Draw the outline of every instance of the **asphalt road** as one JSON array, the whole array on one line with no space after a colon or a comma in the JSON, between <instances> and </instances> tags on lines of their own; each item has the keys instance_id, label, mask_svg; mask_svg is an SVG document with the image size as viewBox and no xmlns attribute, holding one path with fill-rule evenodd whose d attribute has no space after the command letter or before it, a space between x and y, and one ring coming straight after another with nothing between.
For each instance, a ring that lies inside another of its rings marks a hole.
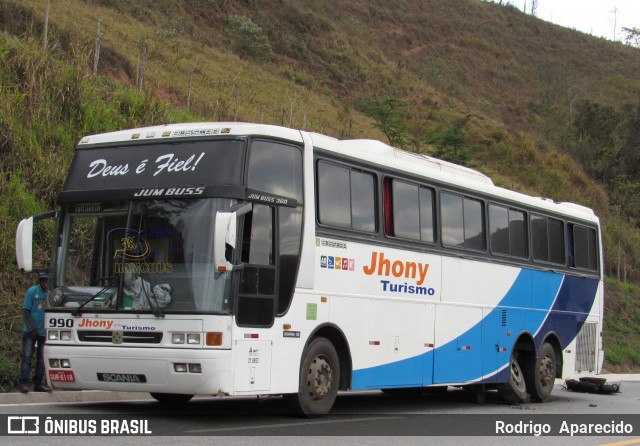
<instances>
[{"instance_id":1,"label":"asphalt road","mask_svg":"<svg viewBox=\"0 0 640 446\"><path fill-rule=\"evenodd\" d=\"M142 394L98 392L70 392L56 391L52 394L0 395L0 434L7 435L8 429L17 430L18 417L23 417L28 423L37 417L41 431L45 431L45 422L49 422L48 432L73 433L73 422L77 431L100 432L104 425L108 432L124 434L113 437L82 435L72 437L48 434L37 438L40 444L88 445L143 444L159 441L163 437L183 437L181 442L188 444L299 444L303 435L305 444L361 444L370 445L395 444L504 444L544 442L548 444L640 445L640 380L622 382L620 393L609 395L573 393L557 383L552 402L509 405L502 402L494 392L488 392L484 403L478 403L474 394L451 388L445 395L426 395L415 397L391 396L378 391L341 393L330 415L319 419L302 419L291 416L280 398L225 398L197 397L185 406L164 406ZM589 425L620 430L605 436L556 436L561 433ZM14 434L0 438L6 444L33 444L33 436ZM545 429L549 430L550 436L538 437Z\"/></svg>"}]
</instances>

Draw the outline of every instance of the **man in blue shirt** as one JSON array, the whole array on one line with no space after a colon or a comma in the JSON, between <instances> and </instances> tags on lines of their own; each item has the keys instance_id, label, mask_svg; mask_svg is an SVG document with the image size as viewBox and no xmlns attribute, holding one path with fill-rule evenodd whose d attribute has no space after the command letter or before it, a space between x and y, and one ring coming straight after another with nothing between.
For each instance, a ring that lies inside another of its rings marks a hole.
<instances>
[{"instance_id":1,"label":"man in blue shirt","mask_svg":"<svg viewBox=\"0 0 640 446\"><path fill-rule=\"evenodd\" d=\"M44 348L45 340L44 313L46 298L46 293L48 289L48 275L44 273L40 273L38 277L38 284L28 289L25 295L23 306L23 317L25 322L23 336L23 357L21 365L21 375L19 381L19 390L23 393L29 392L29 381L31 370L31 361L33 354L35 348L36 350L36 365L35 374L33 379L35 392L51 392L52 388L47 385L44 375L45 371L44 362Z\"/></svg>"}]
</instances>

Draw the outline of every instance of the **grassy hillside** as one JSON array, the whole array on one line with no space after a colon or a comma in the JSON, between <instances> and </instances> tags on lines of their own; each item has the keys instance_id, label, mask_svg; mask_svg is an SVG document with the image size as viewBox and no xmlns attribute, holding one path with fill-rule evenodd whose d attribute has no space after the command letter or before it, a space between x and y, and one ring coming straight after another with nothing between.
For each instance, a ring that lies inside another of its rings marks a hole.
<instances>
[{"instance_id":1,"label":"grassy hillside","mask_svg":"<svg viewBox=\"0 0 640 446\"><path fill-rule=\"evenodd\" d=\"M267 122L315 131L342 138L390 138L398 146L462 162L489 174L497 184L534 195L580 203L594 208L604 223L606 273L640 284L640 237L636 226L640 216L640 111L640 50L549 24L513 8L475 0L322 1L282 0L243 1L239 0L58 0L51 2L48 48L42 49L44 0L0 0L0 227L10 235L21 217L52 208L63 181L75 143L82 135L147 124L203 119ZM13 339L20 329L19 304L28 280L16 271L12 236L0 240L0 303L2 310L0 345L10 346L7 358L15 362L18 352ZM616 364L639 364L632 347L615 350L625 332L613 328L614 321L626 320L625 326L634 331L640 322L616 317L623 307L614 303L635 296L633 289L612 286L605 340ZM91 74L98 19L103 35L98 75ZM142 93L136 88L145 40L148 44ZM11 382L13 366L0 363L0 386ZM381 111L396 119L382 122ZM189 80L193 86L187 112Z\"/></svg>"}]
</instances>

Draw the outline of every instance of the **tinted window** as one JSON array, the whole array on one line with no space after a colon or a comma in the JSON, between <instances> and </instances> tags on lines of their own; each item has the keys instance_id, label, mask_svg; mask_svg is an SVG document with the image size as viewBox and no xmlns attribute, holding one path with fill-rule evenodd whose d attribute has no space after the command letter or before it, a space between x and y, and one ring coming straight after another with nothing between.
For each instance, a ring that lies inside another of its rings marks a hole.
<instances>
[{"instance_id":1,"label":"tinted window","mask_svg":"<svg viewBox=\"0 0 640 446\"><path fill-rule=\"evenodd\" d=\"M320 161L317 167L318 219L320 223L369 232L375 232L377 227L376 222L376 204L375 181L374 175L354 169Z\"/></svg>"},{"instance_id":2,"label":"tinted window","mask_svg":"<svg viewBox=\"0 0 640 446\"><path fill-rule=\"evenodd\" d=\"M526 221L524 212L512 210L509 210L509 221L510 243L511 255L519 257L528 257L527 240Z\"/></svg>"},{"instance_id":3,"label":"tinted window","mask_svg":"<svg viewBox=\"0 0 640 446\"><path fill-rule=\"evenodd\" d=\"M442 193L441 198L442 237L443 244L450 246L464 246L463 208L463 200L461 196L452 195L447 193Z\"/></svg>"},{"instance_id":4,"label":"tinted window","mask_svg":"<svg viewBox=\"0 0 640 446\"><path fill-rule=\"evenodd\" d=\"M254 205L251 213L247 214L245 224L243 242L242 261L246 263L264 265L273 265L275 261L274 256L273 226L274 217L273 212L274 208L263 205Z\"/></svg>"},{"instance_id":5,"label":"tinted window","mask_svg":"<svg viewBox=\"0 0 640 446\"><path fill-rule=\"evenodd\" d=\"M469 198L442 192L441 197L442 227L443 235L443 244L451 246L477 250L483 250L485 246L484 243L484 219L482 202Z\"/></svg>"},{"instance_id":6,"label":"tinted window","mask_svg":"<svg viewBox=\"0 0 640 446\"><path fill-rule=\"evenodd\" d=\"M464 206L465 248L480 250L484 249L483 218L482 203L478 201L464 198Z\"/></svg>"},{"instance_id":7,"label":"tinted window","mask_svg":"<svg viewBox=\"0 0 640 446\"><path fill-rule=\"evenodd\" d=\"M387 234L399 237L430 242L434 242L434 233L433 190L431 189L397 180L387 180L391 186L392 216L392 221L387 230Z\"/></svg>"},{"instance_id":8,"label":"tinted window","mask_svg":"<svg viewBox=\"0 0 640 446\"><path fill-rule=\"evenodd\" d=\"M376 223L375 214L376 210L375 199L375 185L373 175L352 170L351 175L352 228L369 232L375 232L376 228Z\"/></svg>"},{"instance_id":9,"label":"tinted window","mask_svg":"<svg viewBox=\"0 0 640 446\"><path fill-rule=\"evenodd\" d=\"M348 168L343 167L328 163L320 162L317 169L318 175L318 218L321 223L326 224L344 227L351 227L351 205L350 182L350 173Z\"/></svg>"},{"instance_id":10,"label":"tinted window","mask_svg":"<svg viewBox=\"0 0 640 446\"><path fill-rule=\"evenodd\" d=\"M560 264L564 264L564 223L560 220L532 214L531 221L533 256L534 260L546 261Z\"/></svg>"},{"instance_id":11,"label":"tinted window","mask_svg":"<svg viewBox=\"0 0 640 446\"><path fill-rule=\"evenodd\" d=\"M510 255L509 230L509 220L508 209L501 207L490 205L489 210L490 238L490 248L492 253L506 254Z\"/></svg>"},{"instance_id":12,"label":"tinted window","mask_svg":"<svg viewBox=\"0 0 640 446\"><path fill-rule=\"evenodd\" d=\"M548 235L546 218L545 217L533 215L531 219L532 243L533 257L536 260L549 261L548 246Z\"/></svg>"},{"instance_id":13,"label":"tinted window","mask_svg":"<svg viewBox=\"0 0 640 446\"><path fill-rule=\"evenodd\" d=\"M548 219L549 235L549 261L555 263L561 264L564 263L564 254L565 250L564 241L564 225L562 221L550 218Z\"/></svg>"},{"instance_id":14,"label":"tinted window","mask_svg":"<svg viewBox=\"0 0 640 446\"><path fill-rule=\"evenodd\" d=\"M595 230L581 226L576 225L572 225L573 242L573 246L570 246L570 254L573 250L573 260L570 255L571 265L580 268L595 270L597 269L597 263L596 234Z\"/></svg>"},{"instance_id":15,"label":"tinted window","mask_svg":"<svg viewBox=\"0 0 640 446\"><path fill-rule=\"evenodd\" d=\"M251 145L248 174L248 187L254 189L286 197L291 197L302 203L302 153L298 147L265 140L256 140Z\"/></svg>"},{"instance_id":16,"label":"tinted window","mask_svg":"<svg viewBox=\"0 0 640 446\"><path fill-rule=\"evenodd\" d=\"M302 226L302 208L295 208L279 207L279 228L280 232L279 241L280 252L279 285L279 297L277 309L279 314L283 314L288 308L292 298L295 286L295 281L298 269Z\"/></svg>"},{"instance_id":17,"label":"tinted window","mask_svg":"<svg viewBox=\"0 0 640 446\"><path fill-rule=\"evenodd\" d=\"M394 180L392 180L393 223L393 235L400 237L418 240L420 239L420 216L418 186Z\"/></svg>"},{"instance_id":18,"label":"tinted window","mask_svg":"<svg viewBox=\"0 0 640 446\"><path fill-rule=\"evenodd\" d=\"M434 204L434 190L423 187L419 187L420 213L421 241L435 242L434 219L434 212L433 208Z\"/></svg>"},{"instance_id":19,"label":"tinted window","mask_svg":"<svg viewBox=\"0 0 640 446\"><path fill-rule=\"evenodd\" d=\"M509 255L519 257L527 257L526 241L525 218L524 212L515 210L500 206L489 205L490 237L490 247L492 253Z\"/></svg>"}]
</instances>

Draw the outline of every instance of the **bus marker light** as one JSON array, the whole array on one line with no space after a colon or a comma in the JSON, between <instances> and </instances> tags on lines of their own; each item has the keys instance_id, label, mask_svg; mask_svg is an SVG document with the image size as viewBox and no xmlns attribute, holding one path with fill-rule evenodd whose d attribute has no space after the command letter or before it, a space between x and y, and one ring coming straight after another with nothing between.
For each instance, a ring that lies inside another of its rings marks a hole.
<instances>
[{"instance_id":1,"label":"bus marker light","mask_svg":"<svg viewBox=\"0 0 640 446\"><path fill-rule=\"evenodd\" d=\"M207 332L206 335L206 345L209 346L221 346L222 344L223 334L220 332Z\"/></svg>"},{"instance_id":2,"label":"bus marker light","mask_svg":"<svg viewBox=\"0 0 640 446\"><path fill-rule=\"evenodd\" d=\"M284 325L283 323L283 328L284 330L288 330L291 329L292 326L290 325L292 324L286 323Z\"/></svg>"},{"instance_id":3,"label":"bus marker light","mask_svg":"<svg viewBox=\"0 0 640 446\"><path fill-rule=\"evenodd\" d=\"M467 351L471 350L471 346L463 346L459 348L460 350Z\"/></svg>"},{"instance_id":4,"label":"bus marker light","mask_svg":"<svg viewBox=\"0 0 640 446\"><path fill-rule=\"evenodd\" d=\"M255 333L250 333L252 334L245 333L244 336L245 339L257 339L259 338L259 334Z\"/></svg>"},{"instance_id":5,"label":"bus marker light","mask_svg":"<svg viewBox=\"0 0 640 446\"><path fill-rule=\"evenodd\" d=\"M435 347L434 346L434 343L426 343L425 346L431 348Z\"/></svg>"},{"instance_id":6,"label":"bus marker light","mask_svg":"<svg viewBox=\"0 0 640 446\"><path fill-rule=\"evenodd\" d=\"M321 296L321 301L322 303L326 303L328 300L329 299L325 296Z\"/></svg>"},{"instance_id":7,"label":"bus marker light","mask_svg":"<svg viewBox=\"0 0 640 446\"><path fill-rule=\"evenodd\" d=\"M369 345L373 345L377 346L380 345L380 341L369 341Z\"/></svg>"}]
</instances>

